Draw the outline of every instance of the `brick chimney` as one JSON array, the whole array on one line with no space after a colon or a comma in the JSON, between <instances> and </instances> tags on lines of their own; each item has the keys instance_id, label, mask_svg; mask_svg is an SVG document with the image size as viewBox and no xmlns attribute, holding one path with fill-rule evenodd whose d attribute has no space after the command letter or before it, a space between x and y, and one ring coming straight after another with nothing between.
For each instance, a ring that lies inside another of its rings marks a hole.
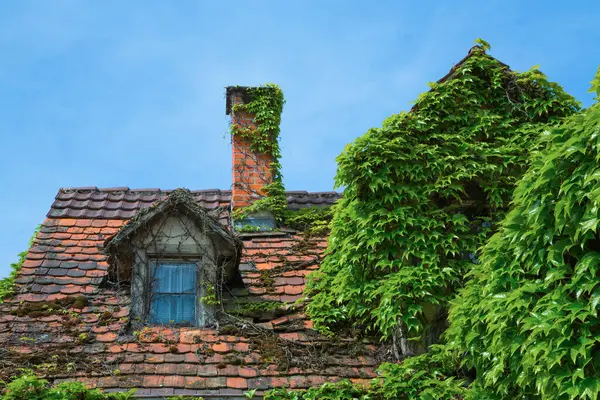
<instances>
[{"instance_id":1,"label":"brick chimney","mask_svg":"<svg viewBox=\"0 0 600 400\"><path fill-rule=\"evenodd\" d=\"M250 147L250 142L241 138L234 134L232 138L232 209L248 206L265 195L262 188L273 181L273 174L270 166L272 158L267 154L253 152ZM251 100L249 87L226 87L226 114L231 116L231 124L240 128L254 130L257 126L253 115L244 111L233 111L235 104L247 104Z\"/></svg>"}]
</instances>

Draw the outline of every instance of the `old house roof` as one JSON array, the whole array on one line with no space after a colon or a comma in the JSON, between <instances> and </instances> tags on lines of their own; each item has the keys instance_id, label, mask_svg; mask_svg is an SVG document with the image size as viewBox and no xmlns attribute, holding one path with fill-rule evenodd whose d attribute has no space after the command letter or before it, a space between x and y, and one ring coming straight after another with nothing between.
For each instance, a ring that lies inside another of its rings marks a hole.
<instances>
[{"instance_id":1,"label":"old house roof","mask_svg":"<svg viewBox=\"0 0 600 400\"><path fill-rule=\"evenodd\" d=\"M150 398L175 394L201 395L205 398L241 398L245 390L278 387L304 388L346 378L363 382L375 376L376 349L374 345L339 339L335 344L315 332L301 305L294 304L302 295L306 275L319 267L326 244L326 237L291 232L279 235L249 235L240 237L243 247L239 268L243 284L226 289L223 302L234 323L227 323L218 329L171 327L150 327L134 333L126 329L131 304L126 288L111 285L108 278L109 260L104 248L138 212L164 199L171 192L155 189L133 190L126 188L101 189L93 188L60 189L17 278L18 294L0 305L0 343L4 353L0 355L0 375L6 377L18 367L44 364L48 357L54 357L56 367L43 373L58 380L76 379L107 390L139 388L138 395ZM228 221L230 191L205 190L189 192L199 206L223 221ZM330 205L340 196L336 193L287 192L290 208Z\"/></svg>"}]
</instances>

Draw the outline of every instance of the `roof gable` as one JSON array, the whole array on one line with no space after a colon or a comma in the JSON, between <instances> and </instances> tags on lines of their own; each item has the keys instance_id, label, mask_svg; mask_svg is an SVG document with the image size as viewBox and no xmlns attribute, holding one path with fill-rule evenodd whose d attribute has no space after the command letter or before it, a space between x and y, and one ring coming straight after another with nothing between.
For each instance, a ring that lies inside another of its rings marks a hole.
<instances>
[{"instance_id":1,"label":"roof gable","mask_svg":"<svg viewBox=\"0 0 600 400\"><path fill-rule=\"evenodd\" d=\"M207 210L202 207L191 194L189 190L181 189L177 189L169 194L166 199L150 207L139 210L137 214L125 224L117 234L109 238L105 242L105 251L110 254L115 249L123 243L127 242L138 233L139 230L153 223L155 219L168 213L174 213L187 216L193 220L199 227L206 228L214 235L218 236L223 242L229 244L234 251L240 247L241 243L239 239L222 225L216 218L209 214Z\"/></svg>"},{"instance_id":2,"label":"roof gable","mask_svg":"<svg viewBox=\"0 0 600 400\"><path fill-rule=\"evenodd\" d=\"M452 78L455 74L467 61L469 59L475 55L481 56L496 61L500 65L504 67L508 70L510 69L508 65L487 54L483 48L479 45L475 45L469 50L468 54L455 64L448 73L438 80L437 81L438 84L442 83Z\"/></svg>"}]
</instances>

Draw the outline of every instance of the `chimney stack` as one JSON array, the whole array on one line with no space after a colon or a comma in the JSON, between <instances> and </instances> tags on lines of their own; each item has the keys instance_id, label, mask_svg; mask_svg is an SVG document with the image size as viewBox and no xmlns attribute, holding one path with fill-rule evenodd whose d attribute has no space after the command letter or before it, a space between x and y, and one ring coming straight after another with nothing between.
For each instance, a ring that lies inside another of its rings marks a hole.
<instances>
[{"instance_id":1,"label":"chimney stack","mask_svg":"<svg viewBox=\"0 0 600 400\"><path fill-rule=\"evenodd\" d=\"M253 88L235 86L226 88L226 114L231 116L232 140L232 206L234 210L251 205L255 200L265 197L263 187L273 182L273 172L271 166L272 158L269 154L253 151L250 140L241 136L249 136L256 132L257 126L254 115L244 110L235 110L235 106L241 104L247 104L252 101L251 92Z\"/></svg>"}]
</instances>

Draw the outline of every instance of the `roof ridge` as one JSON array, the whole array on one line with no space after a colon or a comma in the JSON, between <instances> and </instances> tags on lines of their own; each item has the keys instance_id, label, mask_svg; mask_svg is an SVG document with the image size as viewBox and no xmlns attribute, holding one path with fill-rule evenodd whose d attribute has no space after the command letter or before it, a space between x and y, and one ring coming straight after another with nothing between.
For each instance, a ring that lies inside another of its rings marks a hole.
<instances>
[{"instance_id":1,"label":"roof ridge","mask_svg":"<svg viewBox=\"0 0 600 400\"><path fill-rule=\"evenodd\" d=\"M100 188L94 187L72 187L59 189L51 208L47 215L48 218L110 219L129 219L133 217L141 210L162 201L176 190L147 189L131 189L127 187ZM335 191L326 192L288 191L285 193L288 204L288 208L293 210L303 208L317 206L327 206L332 204L344 195ZM212 210L230 206L231 196L231 190L212 189L192 190L184 189L197 201L199 205L207 209ZM227 215L223 214L221 218L226 219Z\"/></svg>"},{"instance_id":2,"label":"roof ridge","mask_svg":"<svg viewBox=\"0 0 600 400\"><path fill-rule=\"evenodd\" d=\"M85 187L71 187L59 188L59 193L71 193L75 192L82 193L100 193L121 192L144 193L160 193L169 194L179 189L142 188L117 187L99 188L95 186L87 186ZM318 191L296 190L288 190L284 192L288 195L341 195L341 192L331 191ZM232 191L229 189L213 189L197 189L195 190L185 189L194 194L215 193L221 193L226 194Z\"/></svg>"},{"instance_id":3,"label":"roof ridge","mask_svg":"<svg viewBox=\"0 0 600 400\"><path fill-rule=\"evenodd\" d=\"M457 71L457 70L461 68L469 58L475 55L478 55L486 57L498 63L509 71L511 71L510 66L507 64L490 55L479 45L473 45L469 50L466 56L454 64L449 71L449 72L435 82L437 84L442 84L448 81L453 78ZM414 104L409 111L412 112L418 110L418 104ZM432 92L435 88L430 88L426 93Z\"/></svg>"},{"instance_id":4,"label":"roof ridge","mask_svg":"<svg viewBox=\"0 0 600 400\"><path fill-rule=\"evenodd\" d=\"M489 58L497 62L510 70L510 66L506 64L494 57L488 54L478 45L473 45L469 50L466 56L453 65L449 72L441 78L436 81L436 83L442 83L450 79L459 68L471 57L476 54L484 56Z\"/></svg>"}]
</instances>

